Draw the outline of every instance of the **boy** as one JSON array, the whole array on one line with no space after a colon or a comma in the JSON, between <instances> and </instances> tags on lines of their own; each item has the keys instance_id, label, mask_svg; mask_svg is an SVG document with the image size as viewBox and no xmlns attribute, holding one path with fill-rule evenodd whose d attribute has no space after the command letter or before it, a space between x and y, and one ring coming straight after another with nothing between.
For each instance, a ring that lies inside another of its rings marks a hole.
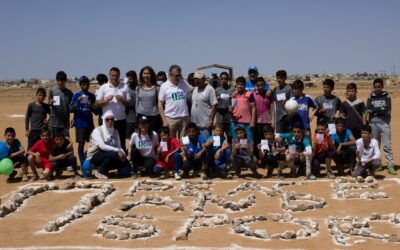
<instances>
[{"instance_id":1,"label":"boy","mask_svg":"<svg viewBox=\"0 0 400 250\"><path fill-rule=\"evenodd\" d=\"M332 94L333 89L334 91L335 82L331 79L325 79L323 82L323 90L324 94L319 96L315 99L315 103L317 104L317 109L313 112L312 119L316 114L318 119L318 121L323 121L329 124L333 123L335 117L338 117L341 105L341 100L336 96Z\"/></svg>"},{"instance_id":2,"label":"boy","mask_svg":"<svg viewBox=\"0 0 400 250\"><path fill-rule=\"evenodd\" d=\"M278 166L283 164L286 160L285 153L287 146L286 140L282 139L275 139L274 128L268 125L263 128L264 140L266 140L267 144L261 140L262 143L258 144L259 156L259 167L264 168L266 165L267 171L266 177L271 177L273 173L274 168L279 168L278 175L277 173L277 178L282 179L284 178L282 174L282 168Z\"/></svg>"},{"instance_id":3,"label":"boy","mask_svg":"<svg viewBox=\"0 0 400 250\"><path fill-rule=\"evenodd\" d=\"M310 96L303 93L304 89L304 85L303 81L299 80L295 80L292 85L293 96L291 99L295 100L298 104L298 107L297 112L300 116L301 118L302 124L305 130L305 134L310 140L311 136L311 135L309 113L310 108L313 110L317 107L315 102L314 101Z\"/></svg>"},{"instance_id":4,"label":"boy","mask_svg":"<svg viewBox=\"0 0 400 250\"><path fill-rule=\"evenodd\" d=\"M371 136L372 128L368 125L364 125L361 130L361 138L356 141L357 148L356 155L359 162L355 170L354 177L365 176L365 170L368 169L369 171L369 175L375 177L375 169L381 166L381 157L380 152L379 145L378 141Z\"/></svg>"},{"instance_id":5,"label":"boy","mask_svg":"<svg viewBox=\"0 0 400 250\"><path fill-rule=\"evenodd\" d=\"M57 86L52 88L49 95L49 104L51 107L49 122L50 130L50 137L53 138L56 132L62 129L65 136L69 136L70 121L69 106L73 97L73 93L67 88L65 86L67 79L67 74L63 71L59 71L56 75Z\"/></svg>"},{"instance_id":6,"label":"boy","mask_svg":"<svg viewBox=\"0 0 400 250\"><path fill-rule=\"evenodd\" d=\"M246 79L242 76L236 79L236 91L232 95L232 101L231 105L233 117L232 118L231 129L232 137L237 139L236 135L235 128L238 125L242 126L245 130L248 139L253 141L253 135L251 129L255 126L256 114L255 103L253 94L249 91L246 91L245 88Z\"/></svg>"},{"instance_id":7,"label":"boy","mask_svg":"<svg viewBox=\"0 0 400 250\"><path fill-rule=\"evenodd\" d=\"M70 105L70 109L71 113L74 113L74 121L76 136L76 141L78 144L78 153L81 164L83 164L85 158L84 148L85 142L89 142L90 134L94 128L93 117L92 113L98 113L95 104L95 95L89 92L90 85L90 81L86 76L82 76L79 80L79 84L81 88L81 91L74 94Z\"/></svg>"},{"instance_id":8,"label":"boy","mask_svg":"<svg viewBox=\"0 0 400 250\"><path fill-rule=\"evenodd\" d=\"M349 162L351 172L353 175L355 164L355 147L356 141L350 130L345 128L345 120L342 118L335 118L335 125L336 130L335 134L330 131L331 135L331 139L334 144L334 149L333 158L336 164L338 171L338 175L340 176L344 175L344 164Z\"/></svg>"},{"instance_id":9,"label":"boy","mask_svg":"<svg viewBox=\"0 0 400 250\"><path fill-rule=\"evenodd\" d=\"M25 182L29 180L27 175L28 173L27 164L27 160L25 156L25 150L18 139L16 139L16 133L14 128L10 127L7 127L4 134L6 144L9 149L9 153L8 157L13 163L15 168L20 165L22 172L22 181ZM9 176L9 177L6 182L10 182L14 181L14 177L16 176L17 172L15 169Z\"/></svg>"},{"instance_id":10,"label":"boy","mask_svg":"<svg viewBox=\"0 0 400 250\"><path fill-rule=\"evenodd\" d=\"M224 174L224 177L231 180L232 176L228 172L227 166L229 162L230 156L230 146L226 139L224 135L224 127L221 123L217 123L213 125L212 135L207 138L207 142L203 146L207 151L207 157L208 163L206 168L205 175L210 179L212 172L216 172L220 174Z\"/></svg>"},{"instance_id":11,"label":"boy","mask_svg":"<svg viewBox=\"0 0 400 250\"><path fill-rule=\"evenodd\" d=\"M43 177L47 179L50 177L51 169L51 164L49 161L49 156L52 150L54 145L54 141L50 139L50 134L49 129L45 128L40 133L41 139L34 144L30 149L27 154L28 154L28 162L32 170L33 174L30 180L35 181L39 179L38 173L37 172L37 168L44 169L43 173Z\"/></svg>"},{"instance_id":12,"label":"boy","mask_svg":"<svg viewBox=\"0 0 400 250\"><path fill-rule=\"evenodd\" d=\"M58 131L54 138L54 146L49 156L49 160L51 164L51 171L49 175L52 179L54 171L56 173L55 177L60 178L62 174L64 169L67 169L74 172L74 178L78 176L77 169L77 160L74 154L72 141L67 137L65 137L62 131ZM72 167L71 169L67 168Z\"/></svg>"},{"instance_id":13,"label":"boy","mask_svg":"<svg viewBox=\"0 0 400 250\"><path fill-rule=\"evenodd\" d=\"M367 101L367 109L369 116L370 125L372 129L372 137L376 139L380 146L381 140L383 144L383 148L388 168L388 173L390 174L397 175L396 171L393 167L393 155L391 143L391 130L390 126L391 114L391 98L387 91L383 91L384 84L382 79L374 79L373 86L374 90L370 96ZM384 168L377 170L380 171Z\"/></svg>"},{"instance_id":14,"label":"boy","mask_svg":"<svg viewBox=\"0 0 400 250\"><path fill-rule=\"evenodd\" d=\"M260 176L257 170L256 158L253 152L253 142L247 137L245 128L240 125L238 125L235 130L237 139L235 137L232 141L232 154L231 158L233 167L235 170L235 174L237 177L241 177L241 171L242 167L249 167L252 172L254 178L259 178Z\"/></svg>"},{"instance_id":15,"label":"boy","mask_svg":"<svg viewBox=\"0 0 400 250\"><path fill-rule=\"evenodd\" d=\"M275 118L276 126L275 124L276 133L280 134L281 133L288 133L287 128L287 118L284 118L287 114L286 110L284 106L287 100L289 100L292 96L292 89L290 85L286 84L287 74L288 73L284 70L280 70L276 72L276 76L278 84L279 85L275 87L273 91L273 95L275 103Z\"/></svg>"},{"instance_id":16,"label":"boy","mask_svg":"<svg viewBox=\"0 0 400 250\"><path fill-rule=\"evenodd\" d=\"M321 163L325 163L327 170L327 177L331 179L335 178L331 168L331 153L334 147L327 130L327 124L323 122L318 122L317 125L316 132L313 136L312 144L312 148L313 156L311 165L312 167L312 172L316 175L320 175L320 167Z\"/></svg>"},{"instance_id":17,"label":"boy","mask_svg":"<svg viewBox=\"0 0 400 250\"><path fill-rule=\"evenodd\" d=\"M361 136L361 129L364 123L366 125L366 120L364 115L366 110L366 107L363 101L357 98L357 85L354 83L349 83L346 87L346 100L342 103L340 112L342 116L346 121L346 125L348 129L350 129L355 139L359 139Z\"/></svg>"},{"instance_id":18,"label":"boy","mask_svg":"<svg viewBox=\"0 0 400 250\"><path fill-rule=\"evenodd\" d=\"M205 163L206 165L205 157L206 151L203 147L203 145L206 141L204 137L200 134L197 126L195 123L188 123L186 130L186 136L182 138L182 150L181 155L183 159L183 165L182 167L185 175L189 174L189 176L193 176L193 175L201 170L205 170L206 168ZM208 179L204 171L200 174L203 179Z\"/></svg>"},{"instance_id":19,"label":"boy","mask_svg":"<svg viewBox=\"0 0 400 250\"><path fill-rule=\"evenodd\" d=\"M167 177L169 176L168 172L172 170L174 171L174 176L177 181L181 179L179 172L181 167L182 161L182 157L180 153L180 146L178 140L174 137L170 137L170 132L168 128L162 127L160 130L160 135L161 141L157 151L158 155L158 161L154 167L153 172L157 174L162 173L160 172L165 171L165 176Z\"/></svg>"},{"instance_id":20,"label":"boy","mask_svg":"<svg viewBox=\"0 0 400 250\"><path fill-rule=\"evenodd\" d=\"M229 143L232 140L231 133L229 133L230 129L230 124L232 120L232 115L230 111L229 113L229 108L231 100L231 96L234 90L234 87L229 84L229 82L230 78L228 73L223 71L220 75L220 87L217 88L215 92L218 103L216 109L216 123L221 123L224 127L224 131L226 132L228 139Z\"/></svg>"},{"instance_id":21,"label":"boy","mask_svg":"<svg viewBox=\"0 0 400 250\"><path fill-rule=\"evenodd\" d=\"M306 178L310 180L316 180L316 177L312 174L311 169L311 164L312 150L311 145L308 139L304 134L302 124L298 122L298 123L294 124L292 130L293 136L289 142L289 151L286 158L287 162L293 166L291 172L290 176L295 178L296 174L295 170L298 169L297 175L302 175L300 174L305 172L303 172L304 164L306 169Z\"/></svg>"},{"instance_id":22,"label":"boy","mask_svg":"<svg viewBox=\"0 0 400 250\"><path fill-rule=\"evenodd\" d=\"M47 116L50 112L50 107L47 103L43 103L46 97L46 90L43 88L38 88L36 91L36 100L28 105L25 117L25 125L26 135L28 138L28 145L27 149L29 150L40 138L40 133L41 131L47 123Z\"/></svg>"}]
</instances>

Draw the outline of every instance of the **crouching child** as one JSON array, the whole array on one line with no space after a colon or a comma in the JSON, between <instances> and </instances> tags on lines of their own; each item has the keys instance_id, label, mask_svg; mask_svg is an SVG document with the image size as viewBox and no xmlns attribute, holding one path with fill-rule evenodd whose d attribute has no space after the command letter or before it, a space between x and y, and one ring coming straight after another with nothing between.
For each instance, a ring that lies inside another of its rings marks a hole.
<instances>
[{"instance_id":1,"label":"crouching child","mask_svg":"<svg viewBox=\"0 0 400 250\"><path fill-rule=\"evenodd\" d=\"M381 156L379 148L379 144L377 140L373 138L371 134L373 129L368 125L364 125L361 130L361 138L356 141L357 150L356 151L356 156L358 160L358 163L354 173L354 177L361 176L365 177L366 173L366 170L368 170L370 176L375 177L375 170L381 166Z\"/></svg>"},{"instance_id":2,"label":"crouching child","mask_svg":"<svg viewBox=\"0 0 400 250\"><path fill-rule=\"evenodd\" d=\"M77 159L74 155L73 145L71 139L67 137L65 137L63 132L57 132L54 138L54 146L50 155L49 156L49 160L51 164L51 171L49 177L52 178L54 173L56 178L60 178L62 176L63 170L68 169L66 170L71 171L74 173L73 178L80 176L77 171Z\"/></svg>"}]
</instances>

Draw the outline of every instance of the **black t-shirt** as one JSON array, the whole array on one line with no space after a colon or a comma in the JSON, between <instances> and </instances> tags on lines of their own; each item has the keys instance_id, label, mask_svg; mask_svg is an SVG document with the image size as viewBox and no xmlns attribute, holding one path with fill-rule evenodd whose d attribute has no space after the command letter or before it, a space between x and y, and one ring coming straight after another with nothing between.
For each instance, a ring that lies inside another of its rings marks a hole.
<instances>
[{"instance_id":1,"label":"black t-shirt","mask_svg":"<svg viewBox=\"0 0 400 250\"><path fill-rule=\"evenodd\" d=\"M52 151L50 155L54 156L58 156L59 155L68 153L70 151L67 148L70 143L70 141L66 139L65 140L62 146L59 146L55 144Z\"/></svg>"}]
</instances>

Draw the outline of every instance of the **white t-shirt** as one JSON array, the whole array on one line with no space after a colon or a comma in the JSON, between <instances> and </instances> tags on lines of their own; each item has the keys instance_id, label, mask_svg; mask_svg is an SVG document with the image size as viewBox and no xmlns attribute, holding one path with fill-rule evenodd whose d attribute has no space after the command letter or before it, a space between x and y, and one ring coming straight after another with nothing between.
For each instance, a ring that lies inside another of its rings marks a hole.
<instances>
[{"instance_id":1,"label":"white t-shirt","mask_svg":"<svg viewBox=\"0 0 400 250\"><path fill-rule=\"evenodd\" d=\"M125 100L130 100L131 98L129 94L129 91L126 85L121 82L116 86L118 87L115 87L110 83L103 84L98 90L97 93L96 100L104 100L109 96L114 96L114 99L102 108L103 113L108 112L106 111L111 110L113 112L115 120L122 120L126 119L125 105L122 103L116 100L115 96L121 96L125 98Z\"/></svg>"},{"instance_id":2,"label":"white t-shirt","mask_svg":"<svg viewBox=\"0 0 400 250\"><path fill-rule=\"evenodd\" d=\"M198 126L203 128L207 126L209 122L211 114L211 108L219 103L216 98L215 90L209 85L206 85L204 89L199 92L198 87L195 87L192 96L191 119L191 121L197 124Z\"/></svg>"},{"instance_id":3,"label":"white t-shirt","mask_svg":"<svg viewBox=\"0 0 400 250\"><path fill-rule=\"evenodd\" d=\"M182 80L179 81L178 85L172 84L169 80L161 85L159 95L159 100L164 101L165 103L165 108L164 112L165 116L172 118L177 118L190 116L189 115L187 103L187 92L192 91L193 87L189 85L189 84Z\"/></svg>"},{"instance_id":4,"label":"white t-shirt","mask_svg":"<svg viewBox=\"0 0 400 250\"><path fill-rule=\"evenodd\" d=\"M139 134L136 132L132 134L130 141L130 145L134 145L135 147L143 157L151 157L156 159L156 156L155 147L157 147L159 143L159 138L157 133L153 131L153 135L151 139L149 135L143 136L142 134L139 139Z\"/></svg>"},{"instance_id":5,"label":"white t-shirt","mask_svg":"<svg viewBox=\"0 0 400 250\"><path fill-rule=\"evenodd\" d=\"M376 139L372 138L370 143L367 148L366 146L365 148L362 138L361 138L356 141L357 151L360 155L361 157L361 162L364 162L370 158L372 158L375 160L381 159L380 158L380 153L378 141Z\"/></svg>"}]
</instances>

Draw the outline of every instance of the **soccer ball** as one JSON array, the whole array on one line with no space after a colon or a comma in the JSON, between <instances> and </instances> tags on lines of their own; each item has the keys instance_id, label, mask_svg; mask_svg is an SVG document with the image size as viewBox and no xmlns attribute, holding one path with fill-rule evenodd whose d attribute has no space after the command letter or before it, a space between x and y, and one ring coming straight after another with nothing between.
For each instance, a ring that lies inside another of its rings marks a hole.
<instances>
[{"instance_id":1,"label":"soccer ball","mask_svg":"<svg viewBox=\"0 0 400 250\"><path fill-rule=\"evenodd\" d=\"M285 108L287 112L296 112L298 108L298 104L297 101L293 100L288 100L285 104Z\"/></svg>"}]
</instances>

